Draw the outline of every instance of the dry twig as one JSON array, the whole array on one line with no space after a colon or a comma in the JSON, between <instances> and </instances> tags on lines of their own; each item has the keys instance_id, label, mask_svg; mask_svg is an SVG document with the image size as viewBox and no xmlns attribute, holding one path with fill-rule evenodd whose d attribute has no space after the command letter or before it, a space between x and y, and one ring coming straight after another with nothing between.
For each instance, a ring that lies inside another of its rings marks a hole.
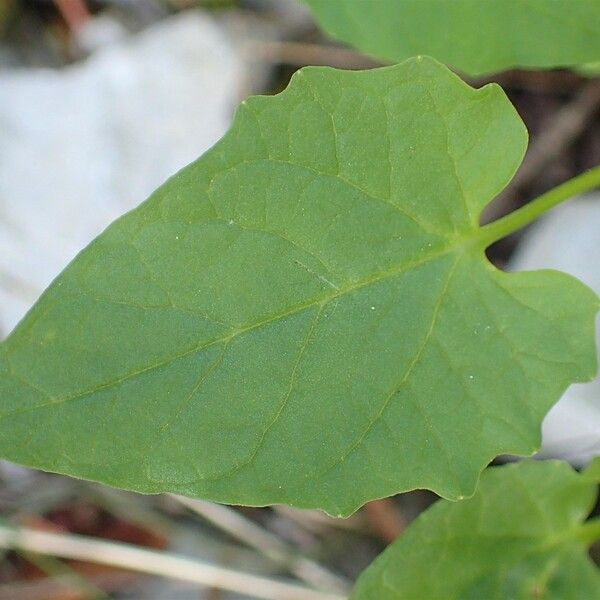
<instances>
[{"instance_id":1,"label":"dry twig","mask_svg":"<svg viewBox=\"0 0 600 600\"><path fill-rule=\"evenodd\" d=\"M91 562L194 583L208 587L218 588L265 600L344 600L343 596L331 593L320 592L306 587L278 581L208 564L194 559L167 553L145 549L128 544L95 539L85 536L48 533L29 529L0 526L0 547L22 550L40 554Z\"/></svg>"},{"instance_id":2,"label":"dry twig","mask_svg":"<svg viewBox=\"0 0 600 600\"><path fill-rule=\"evenodd\" d=\"M240 512L226 506L176 495L171 496L194 512L249 546L257 550L277 564L285 568L300 579L318 588L332 591L346 593L349 588L349 584L346 580L335 574L316 562L300 555L286 543L256 523L243 516Z\"/></svg>"}]
</instances>

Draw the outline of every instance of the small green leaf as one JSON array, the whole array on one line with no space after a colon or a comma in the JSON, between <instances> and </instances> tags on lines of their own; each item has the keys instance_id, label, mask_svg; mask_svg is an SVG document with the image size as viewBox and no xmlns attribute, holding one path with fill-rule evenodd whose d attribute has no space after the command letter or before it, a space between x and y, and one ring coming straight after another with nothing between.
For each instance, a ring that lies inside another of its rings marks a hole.
<instances>
[{"instance_id":1,"label":"small green leaf","mask_svg":"<svg viewBox=\"0 0 600 600\"><path fill-rule=\"evenodd\" d=\"M361 575L350 600L472 600L493 599L502 600L588 600L600 597L600 573L587 555L588 530L600 537L597 520L581 525L595 504L597 485L587 477L578 475L567 464L555 461L527 462L488 469L482 476L477 492L472 498L458 503L440 501L424 513Z\"/></svg>"},{"instance_id":2,"label":"small green leaf","mask_svg":"<svg viewBox=\"0 0 600 600\"><path fill-rule=\"evenodd\" d=\"M479 75L515 67L534 68L547 68L582 65L587 62L600 61L600 2L595 0L326 0L303 0L311 7L318 22L332 36L376 57L395 62L420 54L430 55L468 74Z\"/></svg>"},{"instance_id":3,"label":"small green leaf","mask_svg":"<svg viewBox=\"0 0 600 600\"><path fill-rule=\"evenodd\" d=\"M63 272L0 349L0 455L15 462L145 492L171 491L231 503L258 505L284 503L346 515L368 500L421 486L451 499L473 494L480 471L499 452L531 454L539 445L540 420L571 382L588 380L595 372L594 321L599 299L578 281L554 271L505 275L484 258L485 236L477 221L482 208L503 188L519 164L526 145L526 130L500 88L494 85L475 91L434 60L416 59L394 67L359 73L311 67L298 72L287 90L275 98L257 97L242 103L230 132L208 153L167 182L147 202L112 225Z\"/></svg>"},{"instance_id":4,"label":"small green leaf","mask_svg":"<svg viewBox=\"0 0 600 600\"><path fill-rule=\"evenodd\" d=\"M596 456L587 466L583 472L583 473L589 480L594 482L600 484L600 456Z\"/></svg>"}]
</instances>

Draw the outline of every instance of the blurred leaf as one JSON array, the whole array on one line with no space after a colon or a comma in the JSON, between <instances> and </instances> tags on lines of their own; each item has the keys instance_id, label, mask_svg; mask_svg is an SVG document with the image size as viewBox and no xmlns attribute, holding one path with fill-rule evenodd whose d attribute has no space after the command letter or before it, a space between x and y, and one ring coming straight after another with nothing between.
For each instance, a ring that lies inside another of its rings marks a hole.
<instances>
[{"instance_id":1,"label":"blurred leaf","mask_svg":"<svg viewBox=\"0 0 600 600\"><path fill-rule=\"evenodd\" d=\"M577 65L600 60L600 2L596 0L363 0L303 0L311 7L318 22L332 36L376 57L395 62L420 54L430 55L470 75L479 75L515 67L532 68L551 68Z\"/></svg>"},{"instance_id":2,"label":"blurred leaf","mask_svg":"<svg viewBox=\"0 0 600 600\"><path fill-rule=\"evenodd\" d=\"M440 501L420 516L361 576L350 600L480 600L485 599L528 600L532 599L587 600L600 597L600 574L587 554L588 537L586 527L594 528L600 537L598 521L586 526L581 525L593 506L596 498L597 479L577 474L564 462L527 462L486 470L474 498L457 503Z\"/></svg>"}]
</instances>

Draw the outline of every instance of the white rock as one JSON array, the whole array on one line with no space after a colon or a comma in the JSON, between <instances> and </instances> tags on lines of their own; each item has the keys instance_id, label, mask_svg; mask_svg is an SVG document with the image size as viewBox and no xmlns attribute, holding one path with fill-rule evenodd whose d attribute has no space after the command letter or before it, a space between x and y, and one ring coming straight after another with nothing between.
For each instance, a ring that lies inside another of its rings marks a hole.
<instances>
[{"instance_id":1,"label":"white rock","mask_svg":"<svg viewBox=\"0 0 600 600\"><path fill-rule=\"evenodd\" d=\"M574 275L600 294L600 194L593 194L584 198L572 201L556 208L528 232L511 264L511 269L519 271L547 268L554 268ZM547 416L543 424L543 446L539 456L562 458L577 466L583 466L600 453L600 378L596 378L592 383L572 385ZM600 345L600 323L597 324L597 340Z\"/></svg>"},{"instance_id":2,"label":"white rock","mask_svg":"<svg viewBox=\"0 0 600 600\"><path fill-rule=\"evenodd\" d=\"M188 11L141 33L96 52L88 60L60 71L38 70L4 71L0 76L0 274L0 331L7 334L50 282L80 250L118 216L140 203L167 178L208 149L225 132L239 98L238 92L243 76L243 61L222 28L202 13Z\"/></svg>"}]
</instances>

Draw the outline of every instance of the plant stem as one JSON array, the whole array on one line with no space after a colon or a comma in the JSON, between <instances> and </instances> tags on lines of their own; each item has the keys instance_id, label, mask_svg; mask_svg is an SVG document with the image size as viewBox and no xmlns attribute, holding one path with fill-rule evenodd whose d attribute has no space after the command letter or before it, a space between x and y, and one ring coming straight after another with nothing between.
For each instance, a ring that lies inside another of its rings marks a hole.
<instances>
[{"instance_id":1,"label":"plant stem","mask_svg":"<svg viewBox=\"0 0 600 600\"><path fill-rule=\"evenodd\" d=\"M600 518L594 518L582 524L578 530L576 536L578 540L588 545L600 540Z\"/></svg>"},{"instance_id":2,"label":"plant stem","mask_svg":"<svg viewBox=\"0 0 600 600\"><path fill-rule=\"evenodd\" d=\"M0 525L0 547L108 565L125 569L187 581L209 587L214 587L265 600L344 600L344 596L319 591L295 584L278 581L209 564L193 559L164 552L145 549L128 544L96 539L81 535L49 533L25 528L14 528Z\"/></svg>"},{"instance_id":3,"label":"plant stem","mask_svg":"<svg viewBox=\"0 0 600 600\"><path fill-rule=\"evenodd\" d=\"M52 556L38 554L22 550L18 552L28 561L36 566L50 578L57 580L61 580L71 583L71 587L75 587L81 592L82 596L89 600L110 600L110 598L103 590L96 586L83 575L76 570L72 568L66 563Z\"/></svg>"},{"instance_id":4,"label":"plant stem","mask_svg":"<svg viewBox=\"0 0 600 600\"><path fill-rule=\"evenodd\" d=\"M349 592L350 583L317 563L303 556L297 554L284 542L269 532L230 507L209 502L176 495L170 496L194 512L261 553L293 574L315 588L343 593Z\"/></svg>"},{"instance_id":5,"label":"plant stem","mask_svg":"<svg viewBox=\"0 0 600 600\"><path fill-rule=\"evenodd\" d=\"M477 235L477 239L487 246L528 225L553 207L575 196L600 186L600 165L571 179L533 200L529 203L504 217L482 227Z\"/></svg>"}]
</instances>

